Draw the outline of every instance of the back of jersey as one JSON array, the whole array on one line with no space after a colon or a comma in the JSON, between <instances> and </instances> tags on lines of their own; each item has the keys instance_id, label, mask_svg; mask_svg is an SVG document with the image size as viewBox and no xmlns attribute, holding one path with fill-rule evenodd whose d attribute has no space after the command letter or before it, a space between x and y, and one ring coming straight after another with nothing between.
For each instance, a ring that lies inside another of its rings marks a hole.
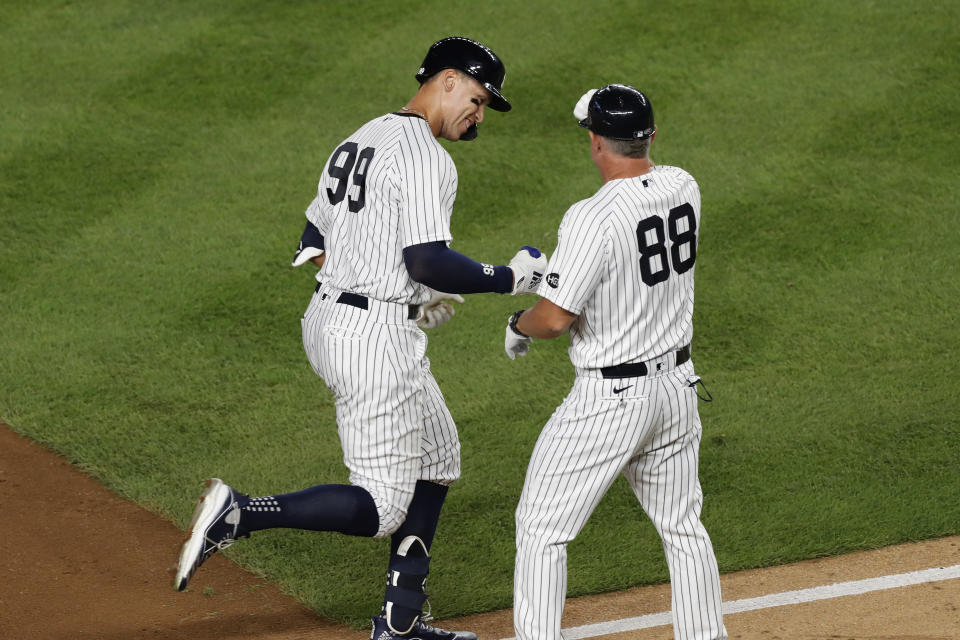
<instances>
[{"instance_id":1,"label":"back of jersey","mask_svg":"<svg viewBox=\"0 0 960 640\"><path fill-rule=\"evenodd\" d=\"M334 287L385 301L416 304L424 302L429 295L425 287L410 279L403 261L402 248L421 243L451 240L449 225L457 189L457 174L451 158L433 136L428 124L423 119L388 113L367 123L339 145L326 162L318 187L318 194L306 215L323 235L326 255L321 278Z\"/></svg>"},{"instance_id":2,"label":"back of jersey","mask_svg":"<svg viewBox=\"0 0 960 640\"><path fill-rule=\"evenodd\" d=\"M659 165L643 176L609 181L594 196L571 207L561 226L559 242L549 270L557 273L555 291L541 285L540 293L560 306L580 316L571 327L571 361L580 368L597 368L653 359L689 344L693 336L694 275L701 206L699 188L691 175L679 168Z\"/></svg>"}]
</instances>

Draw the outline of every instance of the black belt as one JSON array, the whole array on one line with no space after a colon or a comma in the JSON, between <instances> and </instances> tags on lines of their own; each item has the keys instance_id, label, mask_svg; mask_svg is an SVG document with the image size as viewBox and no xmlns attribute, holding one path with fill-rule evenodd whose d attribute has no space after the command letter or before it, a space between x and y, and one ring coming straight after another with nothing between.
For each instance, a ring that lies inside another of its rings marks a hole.
<instances>
[{"instance_id":1,"label":"black belt","mask_svg":"<svg viewBox=\"0 0 960 640\"><path fill-rule=\"evenodd\" d=\"M337 303L349 305L360 309L367 310L369 306L367 297L365 296L348 292L342 292L336 300ZM410 304L408 307L408 319L413 320L419 316L419 305ZM315 292L319 291L322 285L320 282L316 287Z\"/></svg>"},{"instance_id":2,"label":"black belt","mask_svg":"<svg viewBox=\"0 0 960 640\"><path fill-rule=\"evenodd\" d=\"M603 378L613 379L622 378L640 377L648 375L648 369L645 363L627 363L609 367L604 367L600 369ZM690 359L690 345L687 345L675 352L676 361L674 366L678 366L686 362Z\"/></svg>"}]
</instances>

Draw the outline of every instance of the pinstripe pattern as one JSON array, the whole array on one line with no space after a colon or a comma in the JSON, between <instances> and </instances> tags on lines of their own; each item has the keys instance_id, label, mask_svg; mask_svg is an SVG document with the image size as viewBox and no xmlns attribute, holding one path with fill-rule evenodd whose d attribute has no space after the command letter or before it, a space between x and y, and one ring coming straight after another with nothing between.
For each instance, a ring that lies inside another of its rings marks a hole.
<instances>
[{"instance_id":1,"label":"pinstripe pattern","mask_svg":"<svg viewBox=\"0 0 960 640\"><path fill-rule=\"evenodd\" d=\"M575 367L596 368L649 359L675 350L691 342L693 335L692 327L694 267L682 274L673 273L667 281L651 288L642 282L636 229L640 220L653 216L666 220L670 208L686 203L692 205L699 230L700 196L696 182L688 173L676 167L658 166L642 177L608 181L594 196L573 205L564 216L558 234L558 244L546 272L558 274L558 287L550 286L545 278L537 293L580 317L571 328L570 356ZM689 256L689 248L683 245L680 249L682 259Z\"/></svg>"},{"instance_id":2,"label":"pinstripe pattern","mask_svg":"<svg viewBox=\"0 0 960 640\"><path fill-rule=\"evenodd\" d=\"M327 258L317 278L340 289L391 302L421 304L430 298L426 287L410 279L403 262L402 249L408 246L430 242L451 241L450 220L458 186L458 178L455 166L447 151L434 138L427 123L419 118L388 114L366 124L347 139L360 149L371 148L375 150L366 172L365 205L359 212L350 212L348 205L351 198L359 198L359 188L351 179L347 197L334 206L329 203L327 188L335 189L338 182L328 174L331 162L342 164L344 160L333 153L326 163L318 187L318 194L306 211L306 216L324 237Z\"/></svg>"},{"instance_id":3,"label":"pinstripe pattern","mask_svg":"<svg viewBox=\"0 0 960 640\"><path fill-rule=\"evenodd\" d=\"M312 299L302 321L304 347L312 367L334 394L339 435L351 482L372 494L381 521L377 537L391 535L404 521L418 479L449 485L460 476L460 446L456 427L429 368L426 336L407 315L407 305L427 301L430 290L409 278L402 256L403 247L451 239L449 224L457 189L457 173L451 158L433 136L427 123L419 118L388 114L366 123L337 148L353 142L356 161L351 167L347 152L334 152L325 164L316 197L305 214L324 236L326 259L317 279L324 283ZM368 297L366 310L334 301L343 291ZM335 194L347 182L346 196L334 204L327 190ZM365 151L373 156L363 165Z\"/></svg>"},{"instance_id":4,"label":"pinstripe pattern","mask_svg":"<svg viewBox=\"0 0 960 640\"><path fill-rule=\"evenodd\" d=\"M514 620L517 640L560 640L562 615L567 585L567 545L577 536L619 473L624 475L662 539L672 584L674 633L676 640L720 640L728 638L722 620L719 575L711 541L701 522L702 493L698 477L698 458L701 430L694 384L698 380L691 361L677 365L674 352L692 339L693 267L650 287L642 280L637 225L653 215L666 221L670 209L689 203L699 231L700 195L692 176L675 167L658 167L642 177L609 181L592 197L573 205L564 216L548 273L557 274L553 287L546 278L537 293L579 316L571 327L570 357L578 372L572 390L544 427L531 456L516 516L517 548L514 593ZM646 362L648 376L605 380L599 369L628 362ZM692 243L677 250L680 262L689 259ZM650 264L655 272L672 264ZM670 261L668 235L663 243Z\"/></svg>"},{"instance_id":5,"label":"pinstripe pattern","mask_svg":"<svg viewBox=\"0 0 960 640\"><path fill-rule=\"evenodd\" d=\"M398 304L392 318L336 302L332 287L323 287L312 299L302 321L304 346L312 368L323 379L334 394L339 436L352 483L364 487L372 494L380 516L380 536L390 535L403 521L417 480L426 480L449 486L460 476L460 445L455 425L429 367L429 359L424 356L428 339L413 320L406 320L404 307Z\"/></svg>"}]
</instances>

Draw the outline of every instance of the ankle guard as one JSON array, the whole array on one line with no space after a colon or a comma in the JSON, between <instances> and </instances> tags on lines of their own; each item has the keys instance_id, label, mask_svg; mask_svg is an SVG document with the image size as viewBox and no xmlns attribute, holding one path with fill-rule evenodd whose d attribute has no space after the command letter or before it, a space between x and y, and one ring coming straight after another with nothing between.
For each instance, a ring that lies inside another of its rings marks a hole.
<instances>
[{"instance_id":1,"label":"ankle guard","mask_svg":"<svg viewBox=\"0 0 960 640\"><path fill-rule=\"evenodd\" d=\"M395 554L391 555L387 585L384 612L388 627L395 634L402 635L410 632L422 614L423 606L427 598L424 589L426 578L429 571L430 556L422 539L417 536L409 535L403 539Z\"/></svg>"}]
</instances>

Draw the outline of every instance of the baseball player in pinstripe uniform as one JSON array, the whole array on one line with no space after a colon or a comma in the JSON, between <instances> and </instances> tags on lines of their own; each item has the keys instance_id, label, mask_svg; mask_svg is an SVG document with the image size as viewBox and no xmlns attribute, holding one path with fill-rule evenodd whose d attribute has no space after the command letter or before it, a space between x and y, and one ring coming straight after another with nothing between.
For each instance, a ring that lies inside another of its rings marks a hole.
<instances>
[{"instance_id":1,"label":"baseball player in pinstripe uniform","mask_svg":"<svg viewBox=\"0 0 960 640\"><path fill-rule=\"evenodd\" d=\"M476 640L473 633L445 631L426 624L424 586L430 562L429 552L447 490L460 475L460 446L456 427L429 367L423 330L447 321L453 313L446 300L464 293L491 292L519 294L536 292L548 258L533 247L523 247L506 266L477 262L451 249L450 220L459 182L454 162L437 140L474 140L487 107L503 112L512 108L501 92L505 73L503 63L488 47L468 38L450 37L432 44L416 76L421 87L405 107L367 122L336 147L325 164L315 198L305 212L307 220L294 265L311 261L321 267L315 292L302 320L303 344L311 366L334 394L339 437L352 484L323 484L290 494L249 498L217 479L209 479L180 555L175 587L182 590L195 570L212 553L257 530L281 527L340 532L349 535L392 538L386 591L380 615L373 616L372 640L410 637L422 640Z\"/></svg>"},{"instance_id":2,"label":"baseball player in pinstripe uniform","mask_svg":"<svg viewBox=\"0 0 960 640\"><path fill-rule=\"evenodd\" d=\"M698 452L701 433L696 387L699 381L690 359L696 254L701 204L698 185L690 174L673 166L654 166L648 151L656 132L651 105L642 91L616 83L583 95L573 113L589 132L591 155L605 182L595 195L572 206L561 220L557 246L538 291L543 298L532 308L512 314L506 329L505 348L510 359L527 353L533 338L553 338L570 331L569 353L576 372L574 387L543 428L531 457L516 517L517 554L515 568L514 622L518 640L559 640L566 587L566 545L575 538L619 473L623 473L661 537L671 577L674 630L676 640L709 640L728 638L722 620L719 575L711 541L701 522L702 494L698 478Z\"/></svg>"}]
</instances>

